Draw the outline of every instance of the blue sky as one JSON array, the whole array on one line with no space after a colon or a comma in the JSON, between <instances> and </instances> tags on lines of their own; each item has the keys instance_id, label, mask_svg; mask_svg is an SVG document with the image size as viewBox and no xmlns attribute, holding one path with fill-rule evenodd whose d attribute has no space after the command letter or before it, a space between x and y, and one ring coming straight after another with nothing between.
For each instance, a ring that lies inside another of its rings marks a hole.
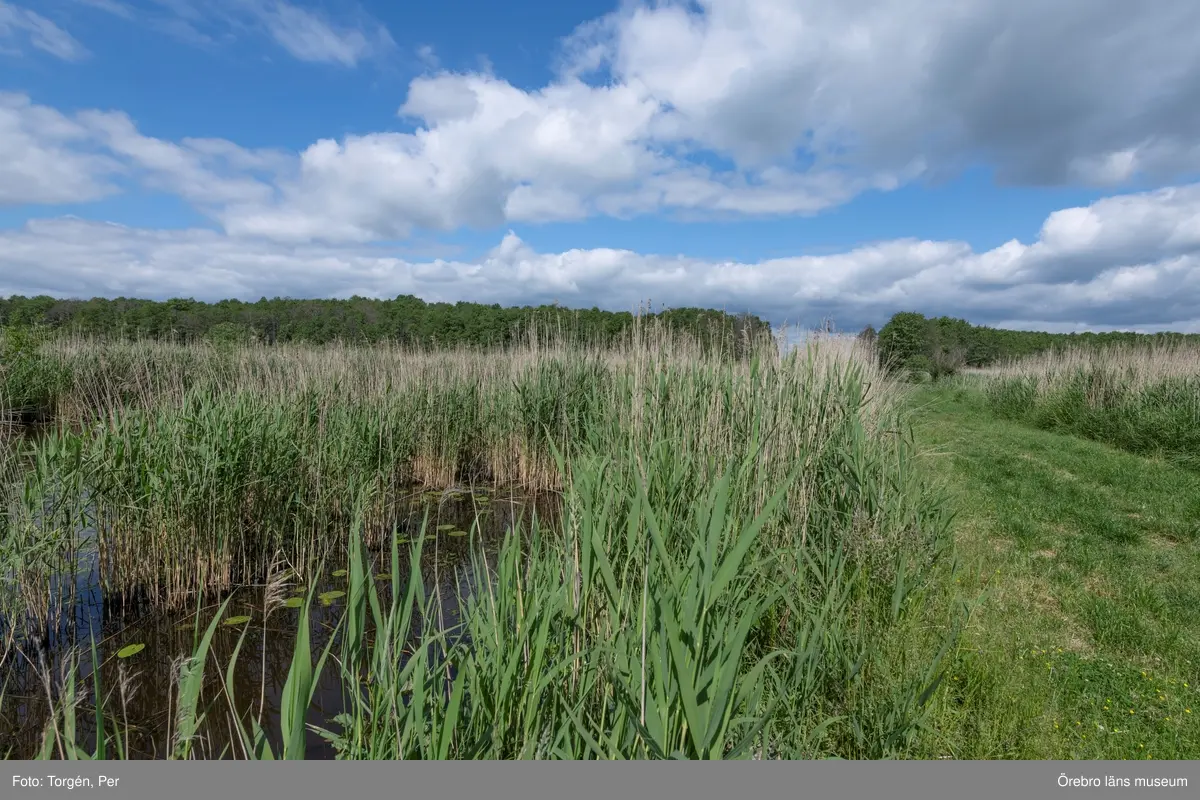
<instances>
[{"instance_id":1,"label":"blue sky","mask_svg":"<svg viewBox=\"0 0 1200 800\"><path fill-rule=\"evenodd\" d=\"M430 299L629 308L641 301L747 309L777 322L878 324L899 309L963 316L978 322L1049 329L1119 328L1200 330L1200 60L1188 31L1200 30L1200 6L1189 0L1162 0L1148 9L1115 0L972 0L712 0L690 3L484 3L477 0L419 4L245 0L0 0L0 294L234 297L416 294Z\"/></svg>"}]
</instances>

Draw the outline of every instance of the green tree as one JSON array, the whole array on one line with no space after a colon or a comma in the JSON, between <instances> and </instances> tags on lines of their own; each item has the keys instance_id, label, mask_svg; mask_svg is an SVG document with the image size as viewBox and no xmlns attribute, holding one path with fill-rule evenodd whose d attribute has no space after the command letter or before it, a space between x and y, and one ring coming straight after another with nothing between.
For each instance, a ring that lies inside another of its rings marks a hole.
<instances>
[{"instance_id":1,"label":"green tree","mask_svg":"<svg viewBox=\"0 0 1200 800\"><path fill-rule=\"evenodd\" d=\"M929 320L922 314L915 312L901 312L894 315L879 332L878 345L881 363L889 369L910 371L928 368L928 357L930 330Z\"/></svg>"}]
</instances>

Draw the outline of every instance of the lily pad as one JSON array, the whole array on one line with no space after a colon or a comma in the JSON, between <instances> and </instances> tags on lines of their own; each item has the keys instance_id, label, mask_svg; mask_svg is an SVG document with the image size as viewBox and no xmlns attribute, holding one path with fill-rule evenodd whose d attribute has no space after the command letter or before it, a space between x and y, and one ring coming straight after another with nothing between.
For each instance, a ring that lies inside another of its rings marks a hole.
<instances>
[{"instance_id":1,"label":"lily pad","mask_svg":"<svg viewBox=\"0 0 1200 800\"><path fill-rule=\"evenodd\" d=\"M130 644L120 649L116 654L118 659L126 659L139 653L144 650L146 645L143 643L137 643L133 644Z\"/></svg>"},{"instance_id":2,"label":"lily pad","mask_svg":"<svg viewBox=\"0 0 1200 800\"><path fill-rule=\"evenodd\" d=\"M428 535L424 538L427 540L436 540L438 536L434 535Z\"/></svg>"},{"instance_id":3,"label":"lily pad","mask_svg":"<svg viewBox=\"0 0 1200 800\"><path fill-rule=\"evenodd\" d=\"M344 596L346 592L340 591L327 591L318 596L323 605L328 606L332 604L335 600Z\"/></svg>"},{"instance_id":4,"label":"lily pad","mask_svg":"<svg viewBox=\"0 0 1200 800\"><path fill-rule=\"evenodd\" d=\"M468 535L468 532L463 530L451 530L448 535L454 537L462 537Z\"/></svg>"},{"instance_id":5,"label":"lily pad","mask_svg":"<svg viewBox=\"0 0 1200 800\"><path fill-rule=\"evenodd\" d=\"M331 575L334 577L345 577L349 572L345 569L340 569L332 572Z\"/></svg>"},{"instance_id":6,"label":"lily pad","mask_svg":"<svg viewBox=\"0 0 1200 800\"><path fill-rule=\"evenodd\" d=\"M452 524L444 524L437 526L437 531L444 532L453 530L457 527Z\"/></svg>"},{"instance_id":7,"label":"lily pad","mask_svg":"<svg viewBox=\"0 0 1200 800\"><path fill-rule=\"evenodd\" d=\"M375 576L376 580L386 581L390 581L392 577L391 574L385 573L380 573Z\"/></svg>"},{"instance_id":8,"label":"lily pad","mask_svg":"<svg viewBox=\"0 0 1200 800\"><path fill-rule=\"evenodd\" d=\"M285 607L294 609L302 607L304 603L304 598L300 597L293 597L286 600L283 604Z\"/></svg>"},{"instance_id":9,"label":"lily pad","mask_svg":"<svg viewBox=\"0 0 1200 800\"><path fill-rule=\"evenodd\" d=\"M293 590L293 594L300 595L306 594L308 590L305 586L298 586Z\"/></svg>"},{"instance_id":10,"label":"lily pad","mask_svg":"<svg viewBox=\"0 0 1200 800\"><path fill-rule=\"evenodd\" d=\"M240 615L236 616L232 616L225 619L222 624L228 626L234 626L244 624L250 621L251 617L248 615Z\"/></svg>"}]
</instances>

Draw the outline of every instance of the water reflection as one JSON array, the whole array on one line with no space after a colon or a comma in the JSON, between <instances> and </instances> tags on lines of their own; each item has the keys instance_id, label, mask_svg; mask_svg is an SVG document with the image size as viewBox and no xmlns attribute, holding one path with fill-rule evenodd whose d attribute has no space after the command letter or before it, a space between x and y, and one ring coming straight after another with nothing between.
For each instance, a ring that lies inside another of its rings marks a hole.
<instances>
[{"instance_id":1,"label":"water reflection","mask_svg":"<svg viewBox=\"0 0 1200 800\"><path fill-rule=\"evenodd\" d=\"M207 598L199 608L180 613L162 613L138 596L106 598L99 581L94 548L83 547L77 557L78 569L51 582L51 596L63 597L62 610L45 624L42 636L23 642L0 667L0 684L5 688L0 709L0 754L8 758L29 758L41 747L53 704L62 706L63 670L77 658L77 739L91 751L95 740L95 693L93 689L91 643L94 637L99 660L102 702L107 716L121 720L122 743L129 758L163 758L171 752L177 669L194 648L224 598ZM226 617L249 616L249 622L218 626L210 647L202 703L210 708L194 750L199 757L241 757L240 744L230 726L230 708L223 681L241 635L246 634L231 676L239 714L261 719L275 753L280 747L277 731L283 688L292 659L300 609L278 607L264 618L264 586L246 586L231 593ZM437 498L417 497L399 518L402 538L417 537L425 513L430 513L421 566L427 596L436 618L416 621L414 635L423 624L452 632L460 621L460 600L474 593L487 578L476 573L475 564L483 564L491 572L506 530L536 513L541 521L554 516L555 508L548 500L513 495L488 497L459 494ZM307 722L324 727L345 707L344 687L335 666L321 674ZM343 611L344 596L326 605L314 602L310 627L314 660L329 642ZM297 597L315 583L317 594L347 590L344 558L327 563L323 575L298 575L285 593ZM391 555L389 543L371 552L370 570L385 606L391 602ZM308 758L331 758L331 744L310 731L307 743ZM402 582L410 574L408 543L400 545ZM118 650L139 643L145 648L124 660L117 657Z\"/></svg>"}]
</instances>

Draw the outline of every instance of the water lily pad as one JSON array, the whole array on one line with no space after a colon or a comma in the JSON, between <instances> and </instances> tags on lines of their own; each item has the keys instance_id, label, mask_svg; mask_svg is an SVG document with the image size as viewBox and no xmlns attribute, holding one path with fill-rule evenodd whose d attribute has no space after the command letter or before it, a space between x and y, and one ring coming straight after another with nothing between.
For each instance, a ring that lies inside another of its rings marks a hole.
<instances>
[{"instance_id":1,"label":"water lily pad","mask_svg":"<svg viewBox=\"0 0 1200 800\"><path fill-rule=\"evenodd\" d=\"M300 595L304 595L307 591L307 587L301 585L296 587L293 591L293 594Z\"/></svg>"},{"instance_id":2,"label":"water lily pad","mask_svg":"<svg viewBox=\"0 0 1200 800\"><path fill-rule=\"evenodd\" d=\"M444 524L437 526L437 531L444 532L453 530L457 527L452 524Z\"/></svg>"},{"instance_id":3,"label":"water lily pad","mask_svg":"<svg viewBox=\"0 0 1200 800\"><path fill-rule=\"evenodd\" d=\"M130 644L120 649L116 654L118 659L126 659L139 653L144 650L146 645L143 643L137 643L133 644Z\"/></svg>"},{"instance_id":4,"label":"water lily pad","mask_svg":"<svg viewBox=\"0 0 1200 800\"><path fill-rule=\"evenodd\" d=\"M380 573L375 576L376 580L386 581L390 581L392 577L391 574L385 573Z\"/></svg>"},{"instance_id":5,"label":"water lily pad","mask_svg":"<svg viewBox=\"0 0 1200 800\"><path fill-rule=\"evenodd\" d=\"M285 607L294 609L302 607L304 603L304 598L300 597L293 597L286 600L283 604Z\"/></svg>"},{"instance_id":6,"label":"water lily pad","mask_svg":"<svg viewBox=\"0 0 1200 800\"><path fill-rule=\"evenodd\" d=\"M454 530L450 531L448 535L454 537L462 537L468 535L468 532L463 530Z\"/></svg>"},{"instance_id":7,"label":"water lily pad","mask_svg":"<svg viewBox=\"0 0 1200 800\"><path fill-rule=\"evenodd\" d=\"M244 624L250 621L251 617L248 615L240 615L236 616L232 616L225 619L222 624L228 626L234 626Z\"/></svg>"},{"instance_id":8,"label":"water lily pad","mask_svg":"<svg viewBox=\"0 0 1200 800\"><path fill-rule=\"evenodd\" d=\"M334 577L345 577L349 572L345 569L340 569L332 572L331 575Z\"/></svg>"},{"instance_id":9,"label":"water lily pad","mask_svg":"<svg viewBox=\"0 0 1200 800\"><path fill-rule=\"evenodd\" d=\"M490 498L487 496L476 496L475 500L479 503L485 504L490 502Z\"/></svg>"},{"instance_id":10,"label":"water lily pad","mask_svg":"<svg viewBox=\"0 0 1200 800\"><path fill-rule=\"evenodd\" d=\"M346 592L340 591L327 591L318 596L323 605L328 606L332 604L335 600L344 596Z\"/></svg>"},{"instance_id":11,"label":"water lily pad","mask_svg":"<svg viewBox=\"0 0 1200 800\"><path fill-rule=\"evenodd\" d=\"M424 538L427 540L436 540L438 536L434 535L428 535Z\"/></svg>"}]
</instances>

